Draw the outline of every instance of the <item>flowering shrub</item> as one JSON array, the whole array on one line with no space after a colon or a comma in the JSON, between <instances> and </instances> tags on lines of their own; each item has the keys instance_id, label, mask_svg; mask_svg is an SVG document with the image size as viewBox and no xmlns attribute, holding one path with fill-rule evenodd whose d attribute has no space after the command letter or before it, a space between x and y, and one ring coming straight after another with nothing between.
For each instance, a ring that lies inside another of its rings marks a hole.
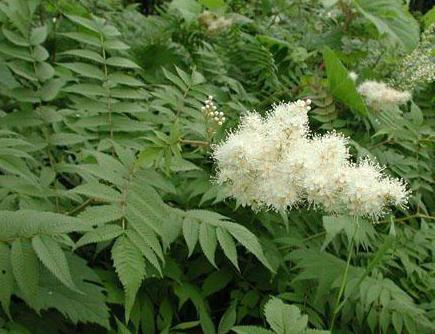
<instances>
[{"instance_id":1,"label":"flowering shrub","mask_svg":"<svg viewBox=\"0 0 435 334\"><path fill-rule=\"evenodd\" d=\"M435 312L433 162L434 158L433 37L434 9L424 13L411 12L404 1L368 0L305 0L283 1L261 0L164 0L155 1L111 0L0 0L0 334L197 334L434 333Z\"/></svg>"}]
</instances>

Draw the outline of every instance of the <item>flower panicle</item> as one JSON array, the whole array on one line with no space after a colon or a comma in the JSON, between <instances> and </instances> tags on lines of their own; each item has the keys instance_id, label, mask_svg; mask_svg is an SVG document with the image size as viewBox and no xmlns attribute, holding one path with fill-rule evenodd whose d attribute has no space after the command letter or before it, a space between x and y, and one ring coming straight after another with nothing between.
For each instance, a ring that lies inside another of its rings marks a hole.
<instances>
[{"instance_id":1,"label":"flower panicle","mask_svg":"<svg viewBox=\"0 0 435 334\"><path fill-rule=\"evenodd\" d=\"M262 209L280 211L287 210L305 205L322 209L329 213L371 217L378 218L386 214L391 206L403 207L407 204L409 194L405 182L385 175L383 169L377 164L367 158L357 163L350 162L350 155L348 147L348 139L342 135L333 131L323 135L310 135L308 123L308 113L310 109L310 101L299 100L291 103L278 103L264 118L257 113L249 113L241 119L241 125L227 136L226 141L213 147L213 157L217 165L216 182L227 186L230 195L242 205L251 207L256 210Z\"/></svg>"}]
</instances>

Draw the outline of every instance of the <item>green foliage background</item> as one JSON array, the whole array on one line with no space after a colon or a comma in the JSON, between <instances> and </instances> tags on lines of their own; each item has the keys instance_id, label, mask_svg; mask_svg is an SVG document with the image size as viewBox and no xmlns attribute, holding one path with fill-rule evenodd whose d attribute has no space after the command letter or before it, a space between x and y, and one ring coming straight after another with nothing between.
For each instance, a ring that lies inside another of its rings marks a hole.
<instances>
[{"instance_id":1,"label":"green foliage background","mask_svg":"<svg viewBox=\"0 0 435 334\"><path fill-rule=\"evenodd\" d=\"M431 333L435 332L435 239L433 183L434 99L433 82L417 85L412 101L401 107L369 108L347 74L351 69L363 78L387 81L395 76L401 59L418 46L421 32L435 22L434 9L425 14L409 12L405 3L398 0L251 0L174 0L157 4L149 17L140 14L136 7L114 0L3 0L0 9L0 333L28 334L67 333L213 333L266 334L335 333ZM247 110L266 112L272 103L309 97L314 103L309 116L314 131L321 132L334 129L350 137L354 157L370 156L386 166L388 174L406 179L413 193L407 211L395 211L377 225L369 220L326 216L320 211L294 210L288 213L254 212L225 198L225 189L214 184L210 144L220 142ZM209 94L228 119L210 141L200 108ZM232 19L232 26L217 32L207 30L198 18L205 9Z\"/></svg>"}]
</instances>

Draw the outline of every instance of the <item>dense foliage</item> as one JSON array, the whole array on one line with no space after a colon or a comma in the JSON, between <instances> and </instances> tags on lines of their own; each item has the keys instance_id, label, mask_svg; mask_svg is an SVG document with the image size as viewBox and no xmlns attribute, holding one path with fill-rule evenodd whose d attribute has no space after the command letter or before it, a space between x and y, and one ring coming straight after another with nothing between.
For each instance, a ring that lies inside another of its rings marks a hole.
<instances>
[{"instance_id":1,"label":"dense foliage","mask_svg":"<svg viewBox=\"0 0 435 334\"><path fill-rule=\"evenodd\" d=\"M2 0L0 9L0 334L115 333L295 334L308 333L433 333L435 329L435 205L432 188L434 127L434 40L435 8L424 14L410 13L404 0L171 0L148 9L153 15L143 16L136 6L113 0ZM289 210L253 210L228 197L226 186L215 183L216 169L212 156L213 145L223 141L248 110L265 114L275 102L311 99L310 126L318 134L333 130L349 137L352 160L368 156L386 167L384 173L406 180L410 193L408 207L396 209L380 219L327 214L320 208L300 207Z\"/></svg>"}]
</instances>

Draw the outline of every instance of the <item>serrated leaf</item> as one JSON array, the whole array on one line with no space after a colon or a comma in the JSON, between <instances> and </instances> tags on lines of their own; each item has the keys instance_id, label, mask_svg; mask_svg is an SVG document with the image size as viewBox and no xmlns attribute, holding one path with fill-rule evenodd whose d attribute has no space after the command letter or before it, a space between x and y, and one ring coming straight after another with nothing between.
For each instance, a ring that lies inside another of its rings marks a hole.
<instances>
[{"instance_id":1,"label":"serrated leaf","mask_svg":"<svg viewBox=\"0 0 435 334\"><path fill-rule=\"evenodd\" d=\"M275 272L274 268L271 265L265 256L262 249L261 245L255 235L242 225L234 224L230 224L232 225L228 225L227 231L240 243L249 251L255 255L260 262L273 272Z\"/></svg>"},{"instance_id":2,"label":"serrated leaf","mask_svg":"<svg viewBox=\"0 0 435 334\"><path fill-rule=\"evenodd\" d=\"M88 183L80 185L75 188L71 190L72 192L84 195L88 197L97 199L103 201L112 202L116 202L121 201L121 194L114 189L108 186L101 183L95 182L91 182L93 183Z\"/></svg>"},{"instance_id":3,"label":"serrated leaf","mask_svg":"<svg viewBox=\"0 0 435 334\"><path fill-rule=\"evenodd\" d=\"M0 211L0 239L5 240L9 240L17 238L30 238L38 234L53 235L90 230L91 226L85 224L79 219L61 214L32 210L22 210L15 211Z\"/></svg>"},{"instance_id":4,"label":"serrated leaf","mask_svg":"<svg viewBox=\"0 0 435 334\"><path fill-rule=\"evenodd\" d=\"M225 229L218 227L216 230L217 238L219 242L219 244L227 258L232 262L235 267L239 270L237 256L237 252L236 245L233 238Z\"/></svg>"},{"instance_id":5,"label":"serrated leaf","mask_svg":"<svg viewBox=\"0 0 435 334\"><path fill-rule=\"evenodd\" d=\"M202 249L206 257L212 265L216 267L216 265L214 260L217 244L216 232L214 227L207 224L202 223L201 225L200 223L199 234L199 242Z\"/></svg>"},{"instance_id":6,"label":"serrated leaf","mask_svg":"<svg viewBox=\"0 0 435 334\"><path fill-rule=\"evenodd\" d=\"M68 19L81 26L92 31L97 32L95 33L100 33L100 30L97 24L97 23L92 20L80 16L72 15L65 15Z\"/></svg>"},{"instance_id":7,"label":"serrated leaf","mask_svg":"<svg viewBox=\"0 0 435 334\"><path fill-rule=\"evenodd\" d=\"M124 233L124 230L118 225L107 224L98 227L91 231L87 232L78 240L76 244L76 248L92 243L95 243L112 240Z\"/></svg>"},{"instance_id":8,"label":"serrated leaf","mask_svg":"<svg viewBox=\"0 0 435 334\"><path fill-rule=\"evenodd\" d=\"M128 45L121 41L117 40L107 40L105 41L104 42L104 48L110 50L126 50L130 48Z\"/></svg>"},{"instance_id":9,"label":"serrated leaf","mask_svg":"<svg viewBox=\"0 0 435 334\"><path fill-rule=\"evenodd\" d=\"M80 135L72 133L67 133L59 132L51 135L48 139L49 144L55 146L68 146L84 142L89 139Z\"/></svg>"},{"instance_id":10,"label":"serrated leaf","mask_svg":"<svg viewBox=\"0 0 435 334\"><path fill-rule=\"evenodd\" d=\"M79 62L75 62L73 63L59 63L60 66L67 68L74 72L79 74L85 77L97 79L101 81L104 79L104 74L102 70L95 66L90 64Z\"/></svg>"},{"instance_id":11,"label":"serrated leaf","mask_svg":"<svg viewBox=\"0 0 435 334\"><path fill-rule=\"evenodd\" d=\"M125 317L127 322L129 319L131 310L133 306L136 294L140 287L145 274L145 265L144 260L139 250L131 242L126 236L121 236L116 241L112 249L112 257L115 269L124 288L125 294Z\"/></svg>"},{"instance_id":12,"label":"serrated leaf","mask_svg":"<svg viewBox=\"0 0 435 334\"><path fill-rule=\"evenodd\" d=\"M64 253L62 249L58 244L58 243L48 236L40 235L32 238L32 246L39 259L51 273L57 277L65 286L69 287L72 291L80 292L74 283L72 279L69 267Z\"/></svg>"},{"instance_id":13,"label":"serrated leaf","mask_svg":"<svg viewBox=\"0 0 435 334\"><path fill-rule=\"evenodd\" d=\"M78 215L78 216L82 221L94 226L103 224L121 219L123 216L122 210L118 206L114 205L100 205L98 206L92 206L88 207Z\"/></svg>"},{"instance_id":14,"label":"serrated leaf","mask_svg":"<svg viewBox=\"0 0 435 334\"><path fill-rule=\"evenodd\" d=\"M141 252L144 257L160 274L163 278L162 270L161 266L156 255L153 251L152 249L147 243L145 239L143 239L139 233L133 229L129 229L128 231L127 229L127 236L130 240Z\"/></svg>"},{"instance_id":15,"label":"serrated leaf","mask_svg":"<svg viewBox=\"0 0 435 334\"><path fill-rule=\"evenodd\" d=\"M12 243L11 252L11 258L13 273L18 286L21 290L26 298L31 300L33 298L38 294L39 286L39 262L30 242L26 240L17 239Z\"/></svg>"},{"instance_id":16,"label":"serrated leaf","mask_svg":"<svg viewBox=\"0 0 435 334\"><path fill-rule=\"evenodd\" d=\"M106 304L106 298L102 284L99 278L91 268L87 266L85 260L67 251L66 255L70 270L73 274L73 279L76 286L84 293L78 293L73 291L59 283L58 279L41 265L39 294L30 301L30 305L35 311L39 313L44 310L55 309L66 317L70 319L73 324L82 323L89 323L98 324L107 329L109 328L109 309Z\"/></svg>"},{"instance_id":17,"label":"serrated leaf","mask_svg":"<svg viewBox=\"0 0 435 334\"><path fill-rule=\"evenodd\" d=\"M117 73L112 73L108 75L109 80L115 83L134 87L140 87L144 86L144 83L139 80L138 80L131 76L122 73L116 72Z\"/></svg>"},{"instance_id":18,"label":"serrated leaf","mask_svg":"<svg viewBox=\"0 0 435 334\"><path fill-rule=\"evenodd\" d=\"M10 249L8 245L0 241L0 302L5 313L10 317L9 309L10 303L10 299L12 294L14 282L11 263L10 256Z\"/></svg>"},{"instance_id":19,"label":"serrated leaf","mask_svg":"<svg viewBox=\"0 0 435 334\"><path fill-rule=\"evenodd\" d=\"M141 67L137 65L137 64L130 60L126 58L120 57L111 57L106 60L106 64L111 66L127 68L135 69L139 69Z\"/></svg>"},{"instance_id":20,"label":"serrated leaf","mask_svg":"<svg viewBox=\"0 0 435 334\"><path fill-rule=\"evenodd\" d=\"M106 96L108 91L99 85L93 84L74 84L63 88L63 91L82 95L87 96Z\"/></svg>"},{"instance_id":21,"label":"serrated leaf","mask_svg":"<svg viewBox=\"0 0 435 334\"><path fill-rule=\"evenodd\" d=\"M61 53L58 55L69 55L78 57L90 60L92 60L99 63L104 63L104 59L101 55L96 52L91 50L79 49L75 49L73 50L68 50Z\"/></svg>"},{"instance_id":22,"label":"serrated leaf","mask_svg":"<svg viewBox=\"0 0 435 334\"><path fill-rule=\"evenodd\" d=\"M183 235L187 245L188 249L188 257L190 257L193 253L195 247L197 243L199 236L199 223L191 220L190 218L186 217L183 221L182 229Z\"/></svg>"},{"instance_id":23,"label":"serrated leaf","mask_svg":"<svg viewBox=\"0 0 435 334\"><path fill-rule=\"evenodd\" d=\"M101 43L100 39L94 36L85 33L77 32L69 32L67 33L60 33L59 35L75 40L79 42L91 45L97 47L101 47Z\"/></svg>"},{"instance_id":24,"label":"serrated leaf","mask_svg":"<svg viewBox=\"0 0 435 334\"><path fill-rule=\"evenodd\" d=\"M306 328L308 323L308 317L305 315L301 315L300 310L295 306L286 304L279 299L272 297L266 304L264 307L264 311L266 320L272 329L278 334L285 334L289 333L302 334Z\"/></svg>"}]
</instances>

